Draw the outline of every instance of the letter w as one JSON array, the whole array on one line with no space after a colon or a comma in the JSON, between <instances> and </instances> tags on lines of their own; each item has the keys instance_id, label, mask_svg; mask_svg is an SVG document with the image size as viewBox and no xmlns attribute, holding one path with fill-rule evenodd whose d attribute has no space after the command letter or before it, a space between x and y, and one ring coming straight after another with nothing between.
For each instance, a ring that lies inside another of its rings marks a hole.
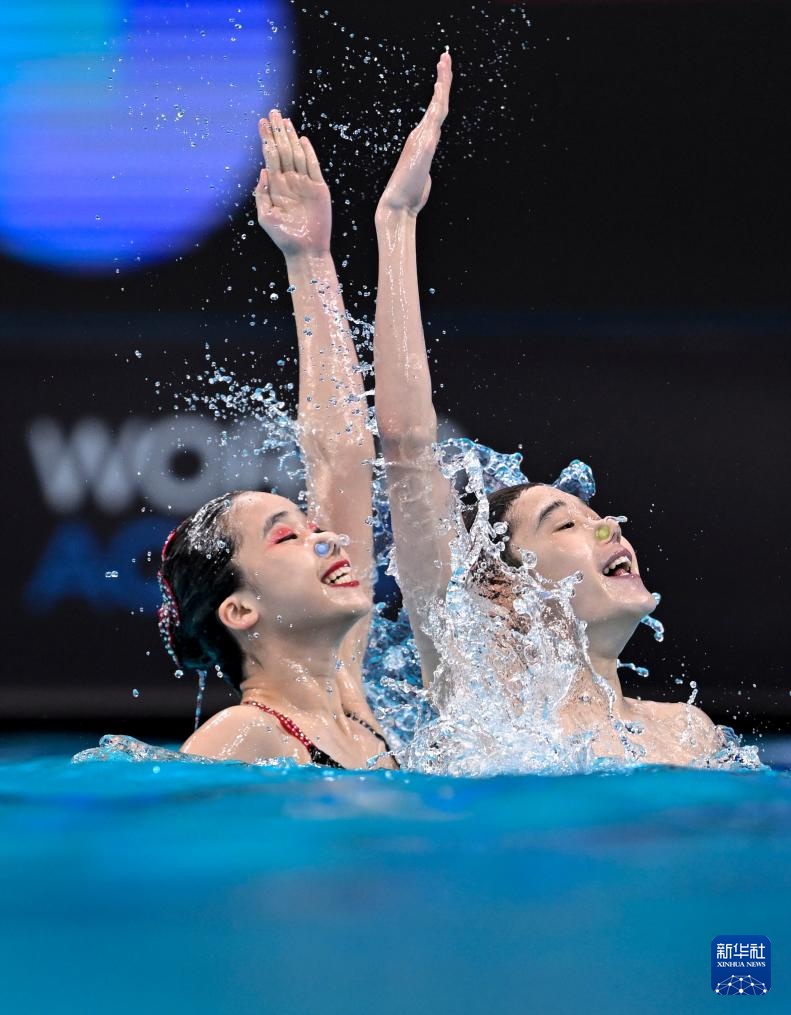
<instances>
[{"instance_id":1,"label":"letter w","mask_svg":"<svg viewBox=\"0 0 791 1015\"><path fill-rule=\"evenodd\" d=\"M46 502L57 513L66 513L80 508L90 491L98 507L108 512L120 512L129 507L135 495L137 482L135 472L141 439L144 435L141 423L135 420L126 420L116 438L107 424L99 419L87 418L76 423L69 437L56 419L41 417L31 423L28 433L28 443L35 470Z\"/></svg>"}]
</instances>

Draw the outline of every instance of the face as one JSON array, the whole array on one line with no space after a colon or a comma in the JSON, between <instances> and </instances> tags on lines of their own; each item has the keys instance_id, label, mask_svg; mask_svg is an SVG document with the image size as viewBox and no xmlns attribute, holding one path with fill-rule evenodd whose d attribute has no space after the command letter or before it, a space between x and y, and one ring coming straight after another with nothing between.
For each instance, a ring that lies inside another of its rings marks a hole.
<instances>
[{"instance_id":1,"label":"face","mask_svg":"<svg viewBox=\"0 0 791 1015\"><path fill-rule=\"evenodd\" d=\"M369 612L371 605L370 590L356 576L336 533L316 529L293 502L273 494L251 492L238 495L232 507L229 522L237 537L236 561L241 571L246 588L255 595L256 608L265 624L291 627L295 630L342 622L350 623Z\"/></svg>"},{"instance_id":2,"label":"face","mask_svg":"<svg viewBox=\"0 0 791 1015\"><path fill-rule=\"evenodd\" d=\"M510 546L517 555L521 549L533 552L537 558L536 571L547 580L558 581L576 572L581 572L582 580L575 588L573 603L575 614L590 625L622 619L636 622L655 608L655 601L642 582L634 549L623 536L619 525L612 517L602 518L579 499L549 486L537 486L524 491L519 497L509 518Z\"/></svg>"}]
</instances>

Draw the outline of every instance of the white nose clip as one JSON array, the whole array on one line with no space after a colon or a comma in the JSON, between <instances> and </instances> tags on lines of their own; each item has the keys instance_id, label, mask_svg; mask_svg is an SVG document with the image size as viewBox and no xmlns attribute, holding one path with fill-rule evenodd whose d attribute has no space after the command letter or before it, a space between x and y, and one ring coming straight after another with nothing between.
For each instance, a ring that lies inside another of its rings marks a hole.
<instances>
[{"instance_id":1,"label":"white nose clip","mask_svg":"<svg viewBox=\"0 0 791 1015\"><path fill-rule=\"evenodd\" d=\"M331 543L324 541L317 541L314 545L314 551L318 556L325 557L331 553Z\"/></svg>"}]
</instances>

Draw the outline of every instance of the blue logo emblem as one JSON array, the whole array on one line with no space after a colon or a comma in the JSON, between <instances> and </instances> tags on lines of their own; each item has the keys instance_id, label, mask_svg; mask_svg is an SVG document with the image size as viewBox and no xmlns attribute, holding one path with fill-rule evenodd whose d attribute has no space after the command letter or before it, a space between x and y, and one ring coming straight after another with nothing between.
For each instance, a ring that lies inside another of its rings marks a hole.
<instances>
[{"instance_id":1,"label":"blue logo emblem","mask_svg":"<svg viewBox=\"0 0 791 1015\"><path fill-rule=\"evenodd\" d=\"M771 943L768 937L760 935L719 935L711 940L711 984L713 992L723 995L764 995L771 989Z\"/></svg>"}]
</instances>

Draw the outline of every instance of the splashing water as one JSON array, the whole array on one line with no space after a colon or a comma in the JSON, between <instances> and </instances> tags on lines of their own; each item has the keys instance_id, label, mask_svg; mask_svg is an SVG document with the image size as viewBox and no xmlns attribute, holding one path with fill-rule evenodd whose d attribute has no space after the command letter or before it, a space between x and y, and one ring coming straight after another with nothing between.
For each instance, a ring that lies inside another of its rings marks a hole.
<instances>
[{"instance_id":1,"label":"splashing water","mask_svg":"<svg viewBox=\"0 0 791 1015\"><path fill-rule=\"evenodd\" d=\"M450 438L437 449L441 467L460 493L483 504L469 534L463 523L459 498L452 507L452 577L446 599L435 604L428 621L429 631L440 650L440 664L430 690L423 690L418 655L406 612L378 602L374 610L364 672L367 697L403 766L428 772L475 775L535 771L559 772L586 771L640 762L642 755L637 724L610 720L623 749L623 761L599 759L593 749L595 731L563 732L557 711L581 670L588 671L612 704L613 689L594 672L588 656L585 626L574 614L572 600L580 575L571 575L559 583L547 582L531 568L536 559L525 556L526 567L504 569L500 563L504 531L492 531L488 525L487 492L526 482L520 453L503 454L466 438ZM240 477L250 456L274 452L278 462L277 474L266 478L268 489L277 490L280 482L301 487L298 499L304 501L305 470L299 449L299 428L273 384L241 383L233 372L212 360L204 376L210 389L180 397L191 412L207 411L227 424L221 453L237 464ZM383 461L374 461L374 501L371 519L377 568L396 577ZM587 464L575 459L552 484L588 502L597 487ZM732 733L720 763L753 764L749 753ZM491 583L494 569L511 608L480 591L483 573ZM373 332L369 323L348 317L358 342L369 348ZM643 620L661 641L664 627L649 616ZM198 725L206 676L202 675L195 715ZM646 668L618 663L643 677ZM375 418L368 412L368 427L376 435Z\"/></svg>"},{"instance_id":2,"label":"splashing water","mask_svg":"<svg viewBox=\"0 0 791 1015\"><path fill-rule=\"evenodd\" d=\"M486 489L526 482L519 455L501 455L466 439L448 441L442 448L441 468L449 479L465 476L463 491L482 505L468 534L457 506L453 514L455 533L452 543L452 576L446 599L433 605L427 627L441 658L430 692L438 714L418 724L405 753L406 765L425 771L459 775L488 775L502 772L590 770L597 765L589 734L568 736L559 725L558 709L587 659L584 625L575 617L571 602L580 575L572 575L558 583L548 583L534 571L535 556L523 554L525 567L514 569L501 564L505 526L489 527Z\"/></svg>"},{"instance_id":3,"label":"splashing water","mask_svg":"<svg viewBox=\"0 0 791 1015\"><path fill-rule=\"evenodd\" d=\"M400 684L389 672L385 683L407 695L396 702L375 702L380 721L390 726L395 718L402 733L401 763L421 771L457 775L488 775L506 772L571 772L616 768L641 762L647 752L639 742L645 728L638 722L614 718L615 695L608 682L595 672L588 653L586 627L574 614L572 601L579 574L551 584L534 571L535 555L523 554L524 568L504 568L501 557L506 526L489 527L486 491L525 482L520 455L503 455L467 439L450 439L439 448L441 467L456 488L482 505L470 532L465 530L458 501L453 509L452 576L446 599L434 604L426 628L439 652L440 662L429 692L416 691L418 661L403 616L389 632L378 632L377 661L394 658L408 675ZM564 731L558 711L582 672L588 672L609 704L609 724L622 748L622 758L600 758L594 748L597 730ZM758 766L757 749L743 747L733 731L722 730L723 748L712 758L700 758L702 764ZM591 471L586 464L575 460L554 485L579 495L596 491ZM687 714L687 739L692 750L695 745L691 713ZM622 664L644 677L649 671L634 664ZM409 730L400 726L407 715ZM489 591L482 592L482 577ZM387 633L395 636L388 646Z\"/></svg>"},{"instance_id":4,"label":"splashing water","mask_svg":"<svg viewBox=\"0 0 791 1015\"><path fill-rule=\"evenodd\" d=\"M194 729L197 730L200 724L203 701L206 687L206 680L207 674L205 670L197 670L198 682L198 691L196 699L195 715L194 720Z\"/></svg>"},{"instance_id":5,"label":"splashing water","mask_svg":"<svg viewBox=\"0 0 791 1015\"><path fill-rule=\"evenodd\" d=\"M645 678L649 676L649 669L631 662L626 662L619 659L617 662L617 667L630 670L640 677Z\"/></svg>"}]
</instances>

